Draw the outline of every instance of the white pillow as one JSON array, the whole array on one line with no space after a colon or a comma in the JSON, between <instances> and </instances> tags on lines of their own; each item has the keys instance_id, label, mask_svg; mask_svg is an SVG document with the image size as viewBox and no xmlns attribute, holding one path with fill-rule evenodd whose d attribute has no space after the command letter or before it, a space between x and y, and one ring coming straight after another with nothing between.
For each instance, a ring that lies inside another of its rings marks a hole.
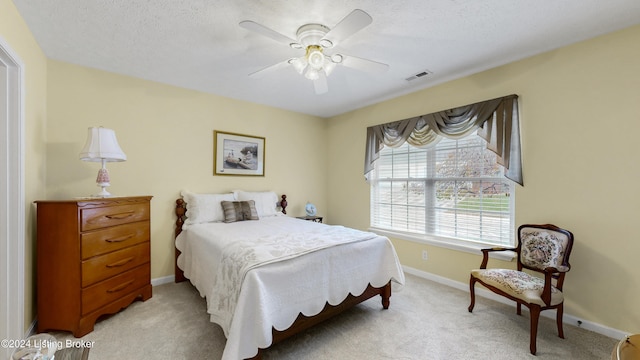
<instances>
[{"instance_id":1,"label":"white pillow","mask_svg":"<svg viewBox=\"0 0 640 360\"><path fill-rule=\"evenodd\" d=\"M219 194L199 194L183 191L181 194L186 204L187 213L186 214L187 218L185 222L186 225L209 222L222 222L225 218L221 203L223 201L234 201L235 197L233 193Z\"/></svg>"},{"instance_id":2,"label":"white pillow","mask_svg":"<svg viewBox=\"0 0 640 360\"><path fill-rule=\"evenodd\" d=\"M234 191L236 200L241 201L254 200L256 209L260 218L270 216L276 216L278 213L277 209L278 203L278 197L276 193L271 191L259 192L253 192L239 191Z\"/></svg>"}]
</instances>

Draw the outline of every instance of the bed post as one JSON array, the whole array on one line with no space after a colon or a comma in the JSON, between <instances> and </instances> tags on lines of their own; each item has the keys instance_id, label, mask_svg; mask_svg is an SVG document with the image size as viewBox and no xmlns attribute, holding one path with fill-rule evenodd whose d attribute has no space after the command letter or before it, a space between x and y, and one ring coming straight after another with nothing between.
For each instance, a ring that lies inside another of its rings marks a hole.
<instances>
[{"instance_id":1,"label":"bed post","mask_svg":"<svg viewBox=\"0 0 640 360\"><path fill-rule=\"evenodd\" d=\"M288 206L286 199L287 196L285 195L283 195L281 196L282 200L280 201L280 205L282 209L281 211L283 214L287 214L286 210L287 204Z\"/></svg>"},{"instance_id":2,"label":"bed post","mask_svg":"<svg viewBox=\"0 0 640 360\"><path fill-rule=\"evenodd\" d=\"M176 224L174 242L176 237L181 233L185 215L186 211L186 205L183 199L177 199L176 204L175 213L177 217ZM175 281L176 283L185 281L186 279L182 270L178 268L177 261L179 254L180 256L180 251L175 247L175 260L174 264L175 268L174 272L175 276Z\"/></svg>"},{"instance_id":3,"label":"bed post","mask_svg":"<svg viewBox=\"0 0 640 360\"><path fill-rule=\"evenodd\" d=\"M389 281L381 290L382 305L384 309L388 309L390 304L391 290L391 281Z\"/></svg>"}]
</instances>

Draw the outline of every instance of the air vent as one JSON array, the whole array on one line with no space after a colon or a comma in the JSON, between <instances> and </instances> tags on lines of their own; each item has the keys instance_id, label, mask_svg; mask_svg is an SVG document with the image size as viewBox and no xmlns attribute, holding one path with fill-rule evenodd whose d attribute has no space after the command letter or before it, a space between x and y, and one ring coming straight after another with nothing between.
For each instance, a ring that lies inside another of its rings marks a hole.
<instances>
[{"instance_id":1,"label":"air vent","mask_svg":"<svg viewBox=\"0 0 640 360\"><path fill-rule=\"evenodd\" d=\"M411 76L405 79L406 81L410 81L425 77L432 74L432 72L428 70L424 70Z\"/></svg>"}]
</instances>

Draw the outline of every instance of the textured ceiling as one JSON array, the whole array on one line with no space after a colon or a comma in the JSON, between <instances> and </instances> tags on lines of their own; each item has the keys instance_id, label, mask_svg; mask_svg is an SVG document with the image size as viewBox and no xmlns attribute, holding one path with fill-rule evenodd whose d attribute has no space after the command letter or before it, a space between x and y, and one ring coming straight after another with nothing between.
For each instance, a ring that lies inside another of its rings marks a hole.
<instances>
[{"instance_id":1,"label":"textured ceiling","mask_svg":"<svg viewBox=\"0 0 640 360\"><path fill-rule=\"evenodd\" d=\"M290 1L216 0L13 0L48 58L229 97L323 117L329 117L407 93L640 23L640 0L402 0L393 1L323 0ZM316 96L312 83L288 66L255 79L248 76L251 72L304 53L238 26L241 20L252 20L292 38L300 25L318 22L331 28L354 9L362 9L373 17L373 23L337 45L336 51L389 64L389 70L381 74L370 74L339 65L328 78L329 93ZM430 75L411 81L404 80L424 70L431 71Z\"/></svg>"}]
</instances>

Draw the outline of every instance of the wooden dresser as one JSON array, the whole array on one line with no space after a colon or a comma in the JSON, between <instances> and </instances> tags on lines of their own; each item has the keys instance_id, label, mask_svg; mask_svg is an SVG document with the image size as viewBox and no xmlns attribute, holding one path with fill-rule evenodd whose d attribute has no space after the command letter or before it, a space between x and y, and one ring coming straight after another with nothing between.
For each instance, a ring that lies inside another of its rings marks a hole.
<instances>
[{"instance_id":1,"label":"wooden dresser","mask_svg":"<svg viewBox=\"0 0 640 360\"><path fill-rule=\"evenodd\" d=\"M89 198L61 201L37 201L37 291L38 332L50 330L62 330L71 331L75 337L81 337L93 330L95 322L101 315L115 313L127 306L136 299L148 300L152 295L152 287L150 283L150 196Z\"/></svg>"}]
</instances>

